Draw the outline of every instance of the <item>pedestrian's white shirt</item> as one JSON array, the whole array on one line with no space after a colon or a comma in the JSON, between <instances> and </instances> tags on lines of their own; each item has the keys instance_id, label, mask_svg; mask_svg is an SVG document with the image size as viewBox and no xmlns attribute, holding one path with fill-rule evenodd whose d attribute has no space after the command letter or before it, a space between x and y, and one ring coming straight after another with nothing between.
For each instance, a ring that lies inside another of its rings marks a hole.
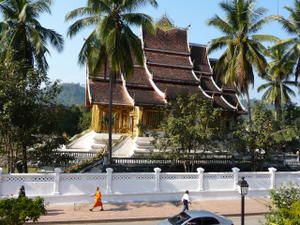
<instances>
[{"instance_id":1,"label":"pedestrian's white shirt","mask_svg":"<svg viewBox=\"0 0 300 225\"><path fill-rule=\"evenodd\" d=\"M189 195L186 193L185 193L182 198L182 203L184 200L188 200L186 201L190 202Z\"/></svg>"}]
</instances>

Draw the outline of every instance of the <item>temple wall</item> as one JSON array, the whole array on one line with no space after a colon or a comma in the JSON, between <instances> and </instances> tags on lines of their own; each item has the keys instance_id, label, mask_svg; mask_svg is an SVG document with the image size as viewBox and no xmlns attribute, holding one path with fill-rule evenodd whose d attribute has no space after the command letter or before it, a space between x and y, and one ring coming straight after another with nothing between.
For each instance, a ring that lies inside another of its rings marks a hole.
<instances>
[{"instance_id":1,"label":"temple wall","mask_svg":"<svg viewBox=\"0 0 300 225\"><path fill-rule=\"evenodd\" d=\"M192 200L241 198L238 192L237 182L244 176L249 184L249 197L267 197L271 189L288 183L292 181L296 184L300 185L300 172L276 172L276 169L272 168L265 172L239 172L239 168L233 168L232 172L212 173L205 173L203 168L198 168L197 172L187 173L162 173L159 168L155 168L153 173L113 173L112 169L108 168L106 173L70 174L61 173L57 168L56 173L40 174L1 174L1 167L0 170L0 182L1 180L0 198L6 197L17 196L19 188L23 185L25 186L26 194L31 197L40 196L45 198L46 202L67 204L68 203L73 204L77 202L88 202L93 200L92 194L94 193L96 187L99 186L103 194L103 200L110 202L154 201L178 201L185 190L189 190L191 195Z\"/></svg>"}]
</instances>

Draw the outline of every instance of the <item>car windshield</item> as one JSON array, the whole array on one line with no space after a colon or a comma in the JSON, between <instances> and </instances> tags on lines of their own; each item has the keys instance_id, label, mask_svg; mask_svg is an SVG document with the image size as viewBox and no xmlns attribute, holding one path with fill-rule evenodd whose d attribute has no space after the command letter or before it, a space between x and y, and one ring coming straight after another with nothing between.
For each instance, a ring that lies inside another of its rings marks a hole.
<instances>
[{"instance_id":1,"label":"car windshield","mask_svg":"<svg viewBox=\"0 0 300 225\"><path fill-rule=\"evenodd\" d=\"M169 222L173 225L180 225L182 224L190 218L191 217L184 212L181 213L173 217L168 219Z\"/></svg>"}]
</instances>

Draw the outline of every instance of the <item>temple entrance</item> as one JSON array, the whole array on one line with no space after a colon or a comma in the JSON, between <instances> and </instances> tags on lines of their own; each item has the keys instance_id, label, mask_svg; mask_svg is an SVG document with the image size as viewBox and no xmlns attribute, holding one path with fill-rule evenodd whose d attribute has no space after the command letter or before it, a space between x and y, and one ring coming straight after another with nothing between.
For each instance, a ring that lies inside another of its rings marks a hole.
<instances>
[{"instance_id":1,"label":"temple entrance","mask_svg":"<svg viewBox=\"0 0 300 225\"><path fill-rule=\"evenodd\" d=\"M131 131L130 117L130 113L133 109L129 107L113 107L113 133L130 133ZM96 132L100 133L104 133L108 132L108 126L109 118L108 107L98 106L100 105L94 105L92 109L92 129Z\"/></svg>"}]
</instances>

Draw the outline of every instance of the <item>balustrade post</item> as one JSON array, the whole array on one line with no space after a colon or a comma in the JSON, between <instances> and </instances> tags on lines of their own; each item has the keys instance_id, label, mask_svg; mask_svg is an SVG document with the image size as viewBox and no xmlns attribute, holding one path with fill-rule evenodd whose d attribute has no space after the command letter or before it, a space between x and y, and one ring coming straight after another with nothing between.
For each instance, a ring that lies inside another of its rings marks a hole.
<instances>
[{"instance_id":1,"label":"balustrade post","mask_svg":"<svg viewBox=\"0 0 300 225\"><path fill-rule=\"evenodd\" d=\"M106 187L106 192L107 194L111 194L112 192L112 177L113 169L111 168L107 168L106 171L107 172L106 183L107 184Z\"/></svg>"},{"instance_id":2,"label":"balustrade post","mask_svg":"<svg viewBox=\"0 0 300 225\"><path fill-rule=\"evenodd\" d=\"M238 190L238 183L239 177L238 179L240 169L236 167L234 167L233 169L232 167L233 177L233 188L234 190Z\"/></svg>"},{"instance_id":3,"label":"balustrade post","mask_svg":"<svg viewBox=\"0 0 300 225\"><path fill-rule=\"evenodd\" d=\"M2 174L3 170L0 166L0 198L2 195Z\"/></svg>"},{"instance_id":4,"label":"balustrade post","mask_svg":"<svg viewBox=\"0 0 300 225\"><path fill-rule=\"evenodd\" d=\"M277 169L273 167L269 168L268 169L271 175L270 178L270 189L274 189L276 186L276 173Z\"/></svg>"},{"instance_id":5,"label":"balustrade post","mask_svg":"<svg viewBox=\"0 0 300 225\"><path fill-rule=\"evenodd\" d=\"M198 189L199 191L203 191L204 189L204 173L205 169L200 167L201 168L197 168L198 176L199 185Z\"/></svg>"},{"instance_id":6,"label":"balustrade post","mask_svg":"<svg viewBox=\"0 0 300 225\"><path fill-rule=\"evenodd\" d=\"M159 168L154 168L155 176L155 190L153 191L157 192L160 192L160 175L161 169Z\"/></svg>"},{"instance_id":7,"label":"balustrade post","mask_svg":"<svg viewBox=\"0 0 300 225\"><path fill-rule=\"evenodd\" d=\"M60 195L60 175L62 172L63 171L59 168L55 168L54 171L55 172L54 175L55 176L54 179L54 188L53 195Z\"/></svg>"}]
</instances>

